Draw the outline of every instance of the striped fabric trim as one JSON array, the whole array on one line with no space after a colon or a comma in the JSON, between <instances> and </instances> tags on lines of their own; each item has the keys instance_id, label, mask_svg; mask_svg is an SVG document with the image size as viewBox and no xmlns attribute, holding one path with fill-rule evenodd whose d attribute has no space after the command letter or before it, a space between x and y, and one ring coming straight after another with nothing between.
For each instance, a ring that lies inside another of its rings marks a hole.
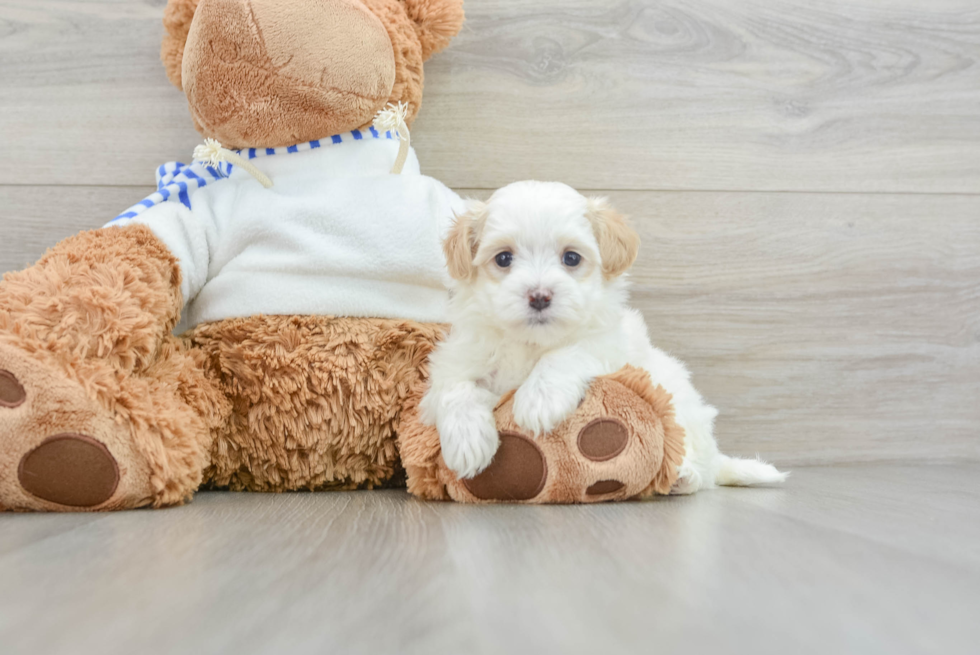
<instances>
[{"instance_id":1,"label":"striped fabric trim","mask_svg":"<svg viewBox=\"0 0 980 655\"><path fill-rule=\"evenodd\" d=\"M178 202L191 209L190 196L194 191L227 178L235 167L224 161L216 167L207 166L197 161L189 165L178 162L169 162L158 167L156 173L157 191L113 219L109 224L134 218L153 206L169 201ZM381 132L371 126L366 130L356 130L346 133L291 146L274 148L253 148L234 151L240 155L249 159L308 151L331 145L370 138L379 139L398 139L391 131Z\"/></svg>"},{"instance_id":2,"label":"striped fabric trim","mask_svg":"<svg viewBox=\"0 0 980 655\"><path fill-rule=\"evenodd\" d=\"M177 162L169 162L158 167L156 174L157 182L157 191L113 219L110 223L134 218L151 207L167 201L177 201L190 209L190 195L198 189L227 177L230 172L231 167L224 162L216 168L196 162L190 165Z\"/></svg>"},{"instance_id":3,"label":"striped fabric trim","mask_svg":"<svg viewBox=\"0 0 980 655\"><path fill-rule=\"evenodd\" d=\"M274 148L251 148L234 151L249 160L267 156L287 154L312 150L329 145L339 144L345 142L362 140L366 138L383 139L394 139L399 138L390 131L381 132L372 126L364 130L354 130L350 132L291 146Z\"/></svg>"}]
</instances>

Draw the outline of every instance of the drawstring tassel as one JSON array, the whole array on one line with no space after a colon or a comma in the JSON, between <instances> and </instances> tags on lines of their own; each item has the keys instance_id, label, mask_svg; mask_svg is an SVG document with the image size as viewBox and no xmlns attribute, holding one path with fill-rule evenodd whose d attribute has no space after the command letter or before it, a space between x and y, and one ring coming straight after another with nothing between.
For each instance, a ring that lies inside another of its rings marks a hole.
<instances>
[{"instance_id":1,"label":"drawstring tassel","mask_svg":"<svg viewBox=\"0 0 980 655\"><path fill-rule=\"evenodd\" d=\"M406 122L409 107L407 103L401 102L396 104L390 102L383 110L379 111L372 124L375 128L383 132L389 131L398 135L400 144L397 158L391 170L391 174L400 174L407 159L410 146L410 134Z\"/></svg>"},{"instance_id":2,"label":"drawstring tassel","mask_svg":"<svg viewBox=\"0 0 980 655\"><path fill-rule=\"evenodd\" d=\"M232 151L223 147L217 140L208 137L203 144L197 146L193 153L193 159L215 168L223 161L239 167L253 176L264 188L271 188L273 184L270 178L244 158Z\"/></svg>"}]
</instances>

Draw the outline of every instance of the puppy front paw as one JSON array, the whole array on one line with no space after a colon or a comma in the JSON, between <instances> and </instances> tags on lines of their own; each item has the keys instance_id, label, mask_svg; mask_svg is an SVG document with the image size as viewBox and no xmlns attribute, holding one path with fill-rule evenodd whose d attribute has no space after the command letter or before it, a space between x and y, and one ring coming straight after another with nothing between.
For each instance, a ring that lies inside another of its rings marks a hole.
<instances>
[{"instance_id":1,"label":"puppy front paw","mask_svg":"<svg viewBox=\"0 0 980 655\"><path fill-rule=\"evenodd\" d=\"M678 468L678 476L670 491L670 495L688 495L696 493L703 486L701 474L693 467L689 461L684 461Z\"/></svg>"},{"instance_id":2,"label":"puppy front paw","mask_svg":"<svg viewBox=\"0 0 980 655\"><path fill-rule=\"evenodd\" d=\"M492 413L481 408L474 408L467 412L454 412L440 421L439 430L442 455L447 467L462 479L474 477L489 466L499 446L499 436Z\"/></svg>"},{"instance_id":3,"label":"puppy front paw","mask_svg":"<svg viewBox=\"0 0 980 655\"><path fill-rule=\"evenodd\" d=\"M530 378L516 390L513 407L514 421L523 429L537 436L551 432L559 424L576 410L582 399L581 395L561 385L550 385L541 379Z\"/></svg>"}]
</instances>

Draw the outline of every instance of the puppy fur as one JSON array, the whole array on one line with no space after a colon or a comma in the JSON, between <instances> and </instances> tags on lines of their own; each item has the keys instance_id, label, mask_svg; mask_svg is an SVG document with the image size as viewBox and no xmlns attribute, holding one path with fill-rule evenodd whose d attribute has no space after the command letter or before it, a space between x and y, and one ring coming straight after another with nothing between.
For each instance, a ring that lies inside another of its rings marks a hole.
<instances>
[{"instance_id":1,"label":"puppy fur","mask_svg":"<svg viewBox=\"0 0 980 655\"><path fill-rule=\"evenodd\" d=\"M673 493L690 493L717 485L745 485L780 482L787 476L762 461L731 458L720 453L712 433L717 410L706 403L690 381L690 374L681 362L651 345L643 315L627 306L627 272L638 255L639 238L626 219L603 198L587 198L564 184L528 181L511 184L495 192L488 202L469 201L468 209L456 221L443 245L452 282L450 304L451 332L430 357L430 386L421 403L422 419L439 430L443 456L449 468L462 477L473 477L489 465L500 443L492 412L501 395L515 388L514 418L521 427L537 435L549 432L576 409L594 377L615 372L628 363L647 370L654 384L661 385L672 394L677 421L685 431L686 452Z\"/></svg>"}]
</instances>

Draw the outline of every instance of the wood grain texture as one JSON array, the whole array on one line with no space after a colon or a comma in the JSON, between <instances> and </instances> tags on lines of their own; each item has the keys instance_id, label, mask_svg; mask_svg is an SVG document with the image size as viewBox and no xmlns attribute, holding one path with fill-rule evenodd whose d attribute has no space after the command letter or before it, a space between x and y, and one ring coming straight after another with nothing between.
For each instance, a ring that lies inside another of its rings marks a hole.
<instances>
[{"instance_id":1,"label":"wood grain texture","mask_svg":"<svg viewBox=\"0 0 980 655\"><path fill-rule=\"evenodd\" d=\"M633 304L644 312L656 344L688 362L703 394L720 409L717 433L724 450L744 455L759 454L784 465L877 460L980 459L980 220L980 196L964 196L604 191L619 208L632 216L644 241L633 274ZM65 235L98 226L148 193L152 188L58 188L0 187L0 218L11 226L0 246L0 271L20 268ZM488 192L470 189L460 193L483 198Z\"/></svg>"},{"instance_id":2,"label":"wood grain texture","mask_svg":"<svg viewBox=\"0 0 980 655\"><path fill-rule=\"evenodd\" d=\"M494 187L517 178L558 179L578 187L630 189L784 190L976 192L980 187L980 48L980 9L971 1L914 2L771 0L624 1L558 0L528 4L504 1L468 3L469 30L430 71L451 73L451 84L439 84L417 125L430 173L456 186Z\"/></svg>"},{"instance_id":3,"label":"wood grain texture","mask_svg":"<svg viewBox=\"0 0 980 655\"><path fill-rule=\"evenodd\" d=\"M881 2L877 0L751 0L643 0L468 0L468 24L453 46L428 64L426 102L412 139L428 172L455 187L494 188L521 178L558 179L585 188L869 191L980 192L980 10L973 0ZM159 162L187 157L200 138L192 129L182 94L168 84L158 58L163 0L6 0L0 12L0 184L141 184Z\"/></svg>"},{"instance_id":4,"label":"wood grain texture","mask_svg":"<svg viewBox=\"0 0 980 655\"><path fill-rule=\"evenodd\" d=\"M151 184L140 187L54 186L0 186L0 222L3 237L0 241L0 273L25 268L37 260L47 249L63 239L80 231L99 228L126 209L155 191L155 186ZM145 181L153 182L151 173Z\"/></svg>"},{"instance_id":5,"label":"wood grain texture","mask_svg":"<svg viewBox=\"0 0 980 655\"><path fill-rule=\"evenodd\" d=\"M980 633L976 618L980 605L980 470L973 464L953 466L863 466L799 469L783 489L728 489L648 502L572 507L467 506L419 502L395 491L280 495L205 493L187 508L58 519L61 530L51 531L53 516L0 515L0 640L5 654L234 652L239 653L707 653L973 653Z\"/></svg>"}]
</instances>

